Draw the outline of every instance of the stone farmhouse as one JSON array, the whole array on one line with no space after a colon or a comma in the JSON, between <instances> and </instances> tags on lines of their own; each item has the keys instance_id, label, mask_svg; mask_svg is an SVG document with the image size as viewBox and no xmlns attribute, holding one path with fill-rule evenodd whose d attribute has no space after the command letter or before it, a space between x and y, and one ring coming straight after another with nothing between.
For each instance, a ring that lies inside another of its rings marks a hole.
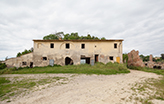
<instances>
[{"instance_id":1,"label":"stone farmhouse","mask_svg":"<svg viewBox=\"0 0 164 104\"><path fill-rule=\"evenodd\" d=\"M54 65L54 64L65 65L75 65L87 63L88 64L94 65L95 62L100 62L104 63L113 62L123 63L122 50L122 41L124 40L33 40L34 44L33 49L34 47L34 51L31 53L20 56L22 57L13 58L6 60L6 63L8 67L14 66L15 67L24 67L29 66L29 67Z\"/></svg>"}]
</instances>

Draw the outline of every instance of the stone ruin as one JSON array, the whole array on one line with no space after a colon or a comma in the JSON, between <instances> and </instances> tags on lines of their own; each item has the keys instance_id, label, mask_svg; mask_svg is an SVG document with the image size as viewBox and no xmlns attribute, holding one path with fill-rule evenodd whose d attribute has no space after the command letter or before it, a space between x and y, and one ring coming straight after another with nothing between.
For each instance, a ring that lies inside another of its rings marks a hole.
<instances>
[{"instance_id":1,"label":"stone ruin","mask_svg":"<svg viewBox=\"0 0 164 104\"><path fill-rule=\"evenodd\" d=\"M153 56L151 54L149 57L149 61L147 62L145 62L145 66L151 68L160 69L164 69L164 63L160 62L154 62L153 60Z\"/></svg>"},{"instance_id":2,"label":"stone ruin","mask_svg":"<svg viewBox=\"0 0 164 104\"><path fill-rule=\"evenodd\" d=\"M146 67L144 66L151 68L160 69L164 69L164 63L158 62L160 63L154 62L153 61L153 57L151 54L149 57L149 61L147 62L143 62L141 58L139 56L139 51L132 50L129 54L128 52L128 66L135 66Z\"/></svg>"},{"instance_id":3,"label":"stone ruin","mask_svg":"<svg viewBox=\"0 0 164 104\"><path fill-rule=\"evenodd\" d=\"M128 66L134 66L145 67L145 65L139 56L139 52L134 50L133 50L129 53L128 54Z\"/></svg>"}]
</instances>

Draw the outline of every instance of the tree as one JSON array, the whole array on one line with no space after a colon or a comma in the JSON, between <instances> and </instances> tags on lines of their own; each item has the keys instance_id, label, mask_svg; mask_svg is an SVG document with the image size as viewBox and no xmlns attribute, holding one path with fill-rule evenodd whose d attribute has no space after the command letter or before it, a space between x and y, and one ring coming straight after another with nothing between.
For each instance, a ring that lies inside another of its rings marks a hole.
<instances>
[{"instance_id":1,"label":"tree","mask_svg":"<svg viewBox=\"0 0 164 104\"><path fill-rule=\"evenodd\" d=\"M141 54L140 57L143 61L149 61L149 55L145 56Z\"/></svg>"},{"instance_id":2,"label":"tree","mask_svg":"<svg viewBox=\"0 0 164 104\"><path fill-rule=\"evenodd\" d=\"M65 34L62 32L58 32L54 34L50 34L48 35L43 37L43 40L53 40L54 38L54 40L62 38L62 36Z\"/></svg>"},{"instance_id":3,"label":"tree","mask_svg":"<svg viewBox=\"0 0 164 104\"><path fill-rule=\"evenodd\" d=\"M161 58L164 59L164 54L161 54Z\"/></svg>"},{"instance_id":4,"label":"tree","mask_svg":"<svg viewBox=\"0 0 164 104\"><path fill-rule=\"evenodd\" d=\"M18 52L16 57L20 57L22 55L33 52L33 48L32 48L28 50L26 49L22 52Z\"/></svg>"},{"instance_id":5,"label":"tree","mask_svg":"<svg viewBox=\"0 0 164 104\"><path fill-rule=\"evenodd\" d=\"M101 40L106 40L105 37L102 37Z\"/></svg>"},{"instance_id":6,"label":"tree","mask_svg":"<svg viewBox=\"0 0 164 104\"><path fill-rule=\"evenodd\" d=\"M123 55L123 61L127 60L126 61L127 64L128 60L128 55L129 54L125 53Z\"/></svg>"},{"instance_id":7,"label":"tree","mask_svg":"<svg viewBox=\"0 0 164 104\"><path fill-rule=\"evenodd\" d=\"M20 51L19 54L18 52L16 57L20 57L21 55Z\"/></svg>"},{"instance_id":8,"label":"tree","mask_svg":"<svg viewBox=\"0 0 164 104\"><path fill-rule=\"evenodd\" d=\"M100 40L98 37L92 36L89 34L86 36L79 36L77 32L69 34L67 34L69 33L65 34L62 32L58 32L54 34L50 34L48 35L43 37L44 41L45 40L57 39L57 40L61 38L61 40L63 35L63 40L70 40L83 39L95 39ZM102 37L101 40L105 40L105 37Z\"/></svg>"}]
</instances>

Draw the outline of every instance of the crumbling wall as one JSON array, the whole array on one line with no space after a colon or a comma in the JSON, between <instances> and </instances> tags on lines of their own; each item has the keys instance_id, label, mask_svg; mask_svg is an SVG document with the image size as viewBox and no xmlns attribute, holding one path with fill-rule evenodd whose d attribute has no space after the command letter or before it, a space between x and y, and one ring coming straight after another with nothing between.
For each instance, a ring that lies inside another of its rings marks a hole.
<instances>
[{"instance_id":1,"label":"crumbling wall","mask_svg":"<svg viewBox=\"0 0 164 104\"><path fill-rule=\"evenodd\" d=\"M129 54L128 52L128 66L137 66L144 67L145 65L139 56L139 51L132 50Z\"/></svg>"},{"instance_id":2,"label":"crumbling wall","mask_svg":"<svg viewBox=\"0 0 164 104\"><path fill-rule=\"evenodd\" d=\"M21 67L28 67L26 66L30 67L31 63L33 63L33 53L29 53L24 55L23 55L19 57L13 58L12 58L5 60L5 64L6 64L8 68L13 67L18 67L16 68ZM23 65L23 63L24 63L24 64Z\"/></svg>"},{"instance_id":3,"label":"crumbling wall","mask_svg":"<svg viewBox=\"0 0 164 104\"><path fill-rule=\"evenodd\" d=\"M153 62L153 55L150 55L149 57L149 61L147 62L145 62L145 66L151 68L160 69L164 69L164 63L158 62Z\"/></svg>"}]
</instances>

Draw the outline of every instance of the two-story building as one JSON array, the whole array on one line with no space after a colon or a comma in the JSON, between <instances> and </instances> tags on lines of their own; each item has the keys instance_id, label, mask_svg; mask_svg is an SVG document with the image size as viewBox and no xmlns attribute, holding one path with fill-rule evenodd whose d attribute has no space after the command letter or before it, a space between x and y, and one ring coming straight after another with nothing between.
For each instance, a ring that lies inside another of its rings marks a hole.
<instances>
[{"instance_id":1,"label":"two-story building","mask_svg":"<svg viewBox=\"0 0 164 104\"><path fill-rule=\"evenodd\" d=\"M124 40L33 40L34 42L33 62L33 65L36 66L46 66L50 64L51 63L63 65L73 65L71 64L77 65L83 63L93 64L96 62L101 62L107 64L105 63L111 62L115 62L122 63L122 41Z\"/></svg>"},{"instance_id":2,"label":"two-story building","mask_svg":"<svg viewBox=\"0 0 164 104\"><path fill-rule=\"evenodd\" d=\"M105 63L112 62L116 62L121 63L123 62L122 53L122 41L124 40L33 40L34 44L33 49L34 47L34 51L31 53L23 55L19 57L7 59L5 62L6 63L8 67L24 67L28 66L30 67L41 66L45 66L57 64L62 65L75 65L87 63L88 64L94 65L95 62L101 62L107 64Z\"/></svg>"}]
</instances>

